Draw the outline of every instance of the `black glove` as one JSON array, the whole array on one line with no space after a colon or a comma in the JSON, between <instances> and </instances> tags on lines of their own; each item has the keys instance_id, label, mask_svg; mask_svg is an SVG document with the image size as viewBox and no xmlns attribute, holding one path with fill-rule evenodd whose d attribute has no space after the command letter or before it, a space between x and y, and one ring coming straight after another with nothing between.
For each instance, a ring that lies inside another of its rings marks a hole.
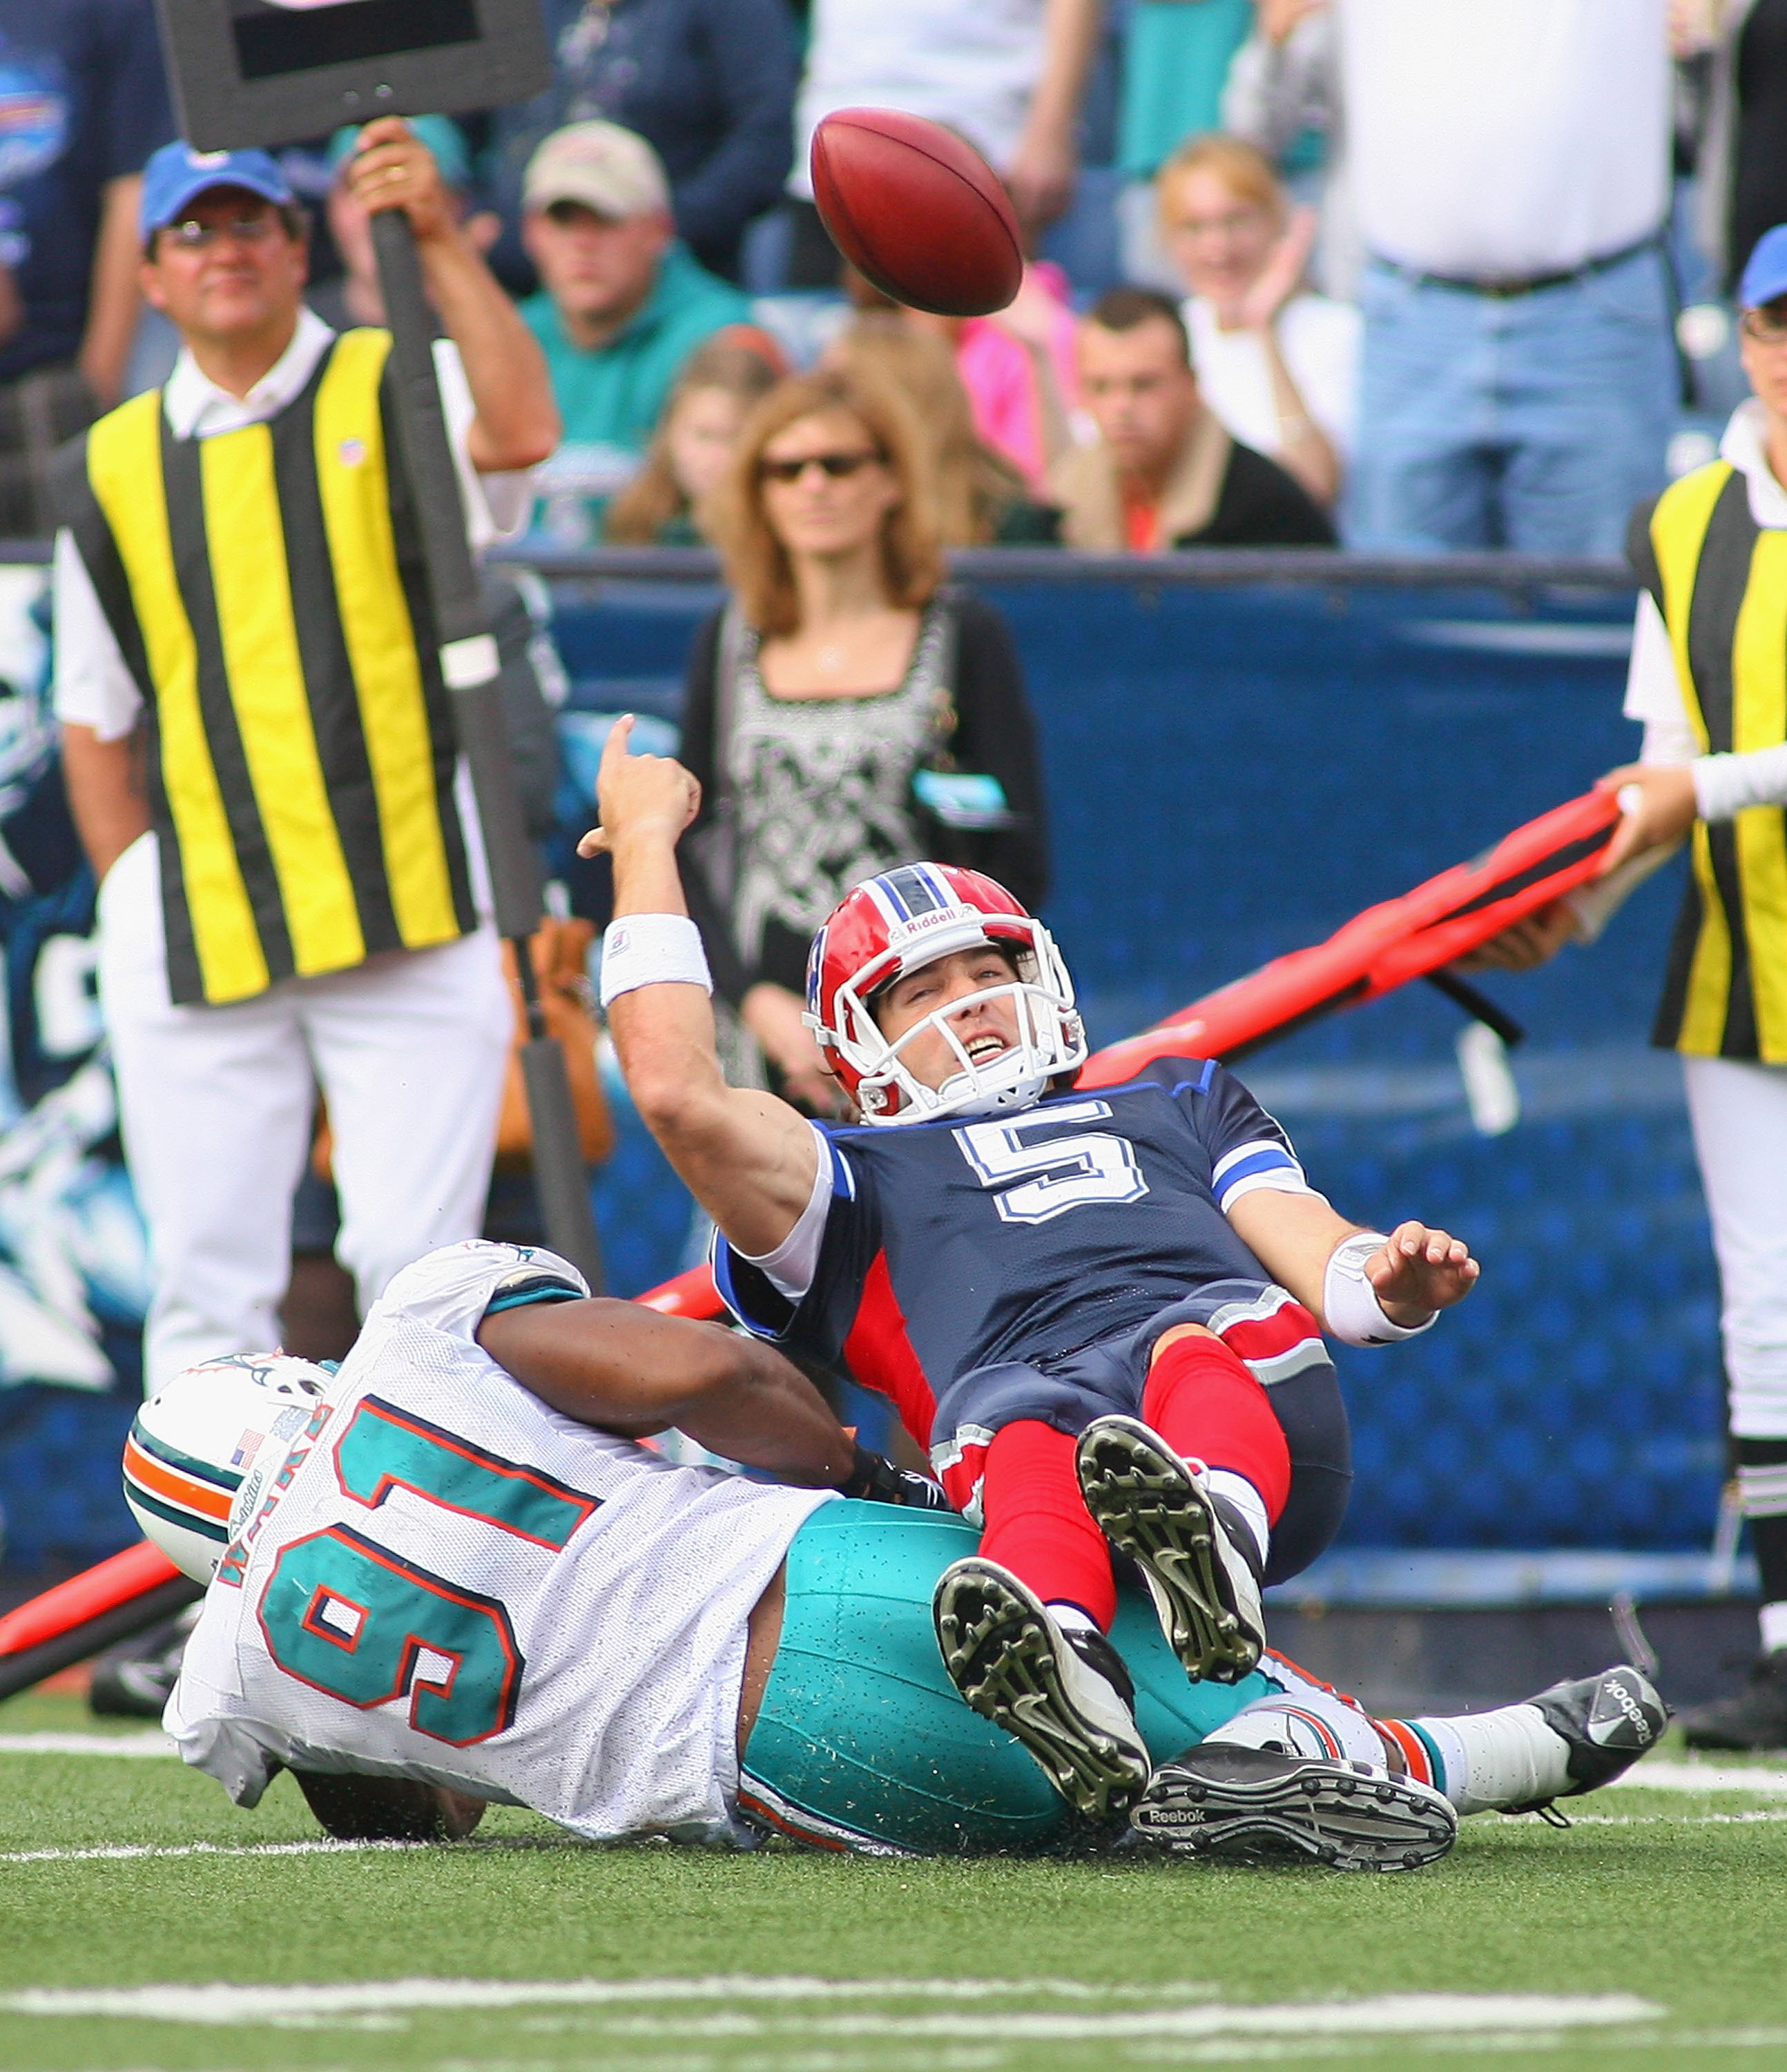
<instances>
[{"instance_id":1,"label":"black glove","mask_svg":"<svg viewBox=\"0 0 1787 2072\"><path fill-rule=\"evenodd\" d=\"M927 1476L897 1466L892 1461L857 1443L852 1474L840 1488L846 1497L935 1511L950 1511L954 1509L940 1486Z\"/></svg>"}]
</instances>

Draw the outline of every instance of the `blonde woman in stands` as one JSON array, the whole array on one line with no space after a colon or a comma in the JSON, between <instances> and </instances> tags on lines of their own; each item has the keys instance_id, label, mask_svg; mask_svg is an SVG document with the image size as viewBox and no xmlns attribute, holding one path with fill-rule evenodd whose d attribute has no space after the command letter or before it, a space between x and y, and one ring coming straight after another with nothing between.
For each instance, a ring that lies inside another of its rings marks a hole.
<instances>
[{"instance_id":1,"label":"blonde woman in stands","mask_svg":"<svg viewBox=\"0 0 1787 2072\"><path fill-rule=\"evenodd\" d=\"M1278 462L1319 503L1331 509L1338 499L1354 433L1361 323L1357 310L1309 292L1303 281L1316 227L1313 212L1292 210L1273 166L1254 146L1211 133L1191 138L1165 163L1156 179L1162 236L1172 261L1189 292L1182 306L1199 386L1206 403L1238 440Z\"/></svg>"},{"instance_id":2,"label":"blonde woman in stands","mask_svg":"<svg viewBox=\"0 0 1787 2072\"><path fill-rule=\"evenodd\" d=\"M603 535L610 544L696 545L710 539L707 505L727 472L741 430L754 405L774 385L783 372L759 350L721 336L698 348L684 364L656 429L640 471L607 506Z\"/></svg>"},{"instance_id":3,"label":"blonde woman in stands","mask_svg":"<svg viewBox=\"0 0 1787 2072\"><path fill-rule=\"evenodd\" d=\"M955 356L943 335L914 327L895 313L869 310L859 315L826 355L827 364L858 371L901 392L930 442L935 523L939 542L947 548L1058 542L1058 512L1032 500L1024 476L1013 462L977 434L969 395L958 371Z\"/></svg>"},{"instance_id":4,"label":"blonde woman in stands","mask_svg":"<svg viewBox=\"0 0 1787 2072\"><path fill-rule=\"evenodd\" d=\"M715 516L730 598L698 631L688 669L680 758L701 783L701 809L679 851L691 911L701 927L719 1005L733 1009L769 1063L774 1089L819 1113L833 1112L838 1093L802 1020L807 944L838 900L864 878L926 857L990 871L1033 908L1046 890L1047 847L1034 727L1009 631L990 603L945 584L926 442L898 391L847 366L783 382L762 401L745 428ZM728 1072L742 1074L749 1056L732 1054Z\"/></svg>"}]
</instances>

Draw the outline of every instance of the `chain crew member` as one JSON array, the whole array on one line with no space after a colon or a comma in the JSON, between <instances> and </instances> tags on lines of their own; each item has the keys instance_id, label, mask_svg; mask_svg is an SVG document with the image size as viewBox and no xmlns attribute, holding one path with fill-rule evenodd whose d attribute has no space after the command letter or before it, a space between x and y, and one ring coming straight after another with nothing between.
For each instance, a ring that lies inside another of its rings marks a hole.
<instances>
[{"instance_id":1,"label":"chain crew member","mask_svg":"<svg viewBox=\"0 0 1787 2072\"><path fill-rule=\"evenodd\" d=\"M1678 1716L1691 1745L1787 1748L1787 224L1759 240L1740 286L1743 362L1755 394L1734 413L1715 461L1684 476L1635 516L1629 549L1641 584L1625 711L1645 726L1641 761L1604 777L1631 809L1609 849L1602 885L1547 911L1488 947L1481 960L1518 968L1542 960L1572 934L1595 931L1624 890L1686 837L1690 878L1671 948L1653 1040L1682 1054L1685 1088L1721 1278L1724 1366L1739 1490L1761 1573L1761 1650L1744 1692Z\"/></svg>"},{"instance_id":2,"label":"chain crew member","mask_svg":"<svg viewBox=\"0 0 1787 2072\"><path fill-rule=\"evenodd\" d=\"M71 804L97 876L100 995L116 1063L123 1141L149 1231L154 1285L144 1358L150 1390L195 1361L278 1341L275 1309L289 1276L290 1202L309 1147L316 1087L329 1104L343 1214L339 1250L365 1309L400 1266L433 1246L477 1235L488 1179L511 1021L452 726L400 446L387 332L331 330L302 306L307 253L303 217L275 162L260 151L202 154L177 143L150 160L142 201L144 293L180 329L183 348L166 386L114 410L64 456L55 565L56 690ZM351 178L366 207L405 208L446 335L435 366L474 547L524 516L529 470L555 443L558 426L540 351L459 228L432 156L391 117L364 130Z\"/></svg>"}]
</instances>

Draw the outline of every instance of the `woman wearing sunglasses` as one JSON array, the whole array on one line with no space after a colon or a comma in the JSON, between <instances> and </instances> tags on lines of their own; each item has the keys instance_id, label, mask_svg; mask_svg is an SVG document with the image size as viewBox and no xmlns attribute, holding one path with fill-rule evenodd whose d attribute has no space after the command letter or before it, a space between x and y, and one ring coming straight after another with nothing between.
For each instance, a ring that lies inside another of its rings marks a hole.
<instances>
[{"instance_id":1,"label":"woman wearing sunglasses","mask_svg":"<svg viewBox=\"0 0 1787 2072\"><path fill-rule=\"evenodd\" d=\"M927 441L902 395L859 371L840 368L784 381L764 397L745 426L716 516L730 599L698 632L690 666L680 758L702 783L702 810L680 853L719 998L755 1042L731 1044L730 1075L762 1081L759 1051L778 1091L816 1112L833 1112L837 1092L801 1019L807 944L839 898L865 877L927 857L992 873L1033 910L1046 890L1047 849L1034 730L1015 652L1002 618L984 602L948 586L935 530Z\"/></svg>"}]
</instances>

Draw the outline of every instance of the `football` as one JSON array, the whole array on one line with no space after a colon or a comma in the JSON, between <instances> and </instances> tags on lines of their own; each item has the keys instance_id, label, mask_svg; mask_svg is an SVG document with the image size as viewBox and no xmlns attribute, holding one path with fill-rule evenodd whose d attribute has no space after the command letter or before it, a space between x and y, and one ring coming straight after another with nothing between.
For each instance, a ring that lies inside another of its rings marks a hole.
<instances>
[{"instance_id":1,"label":"football","mask_svg":"<svg viewBox=\"0 0 1787 2072\"><path fill-rule=\"evenodd\" d=\"M987 163L955 133L918 117L882 109L846 109L824 117L815 131L810 158L815 200L827 230L843 255L876 286L902 304L936 314L962 317L988 314L1009 304L1021 283L1024 260L1018 223L1004 188Z\"/></svg>"}]
</instances>

